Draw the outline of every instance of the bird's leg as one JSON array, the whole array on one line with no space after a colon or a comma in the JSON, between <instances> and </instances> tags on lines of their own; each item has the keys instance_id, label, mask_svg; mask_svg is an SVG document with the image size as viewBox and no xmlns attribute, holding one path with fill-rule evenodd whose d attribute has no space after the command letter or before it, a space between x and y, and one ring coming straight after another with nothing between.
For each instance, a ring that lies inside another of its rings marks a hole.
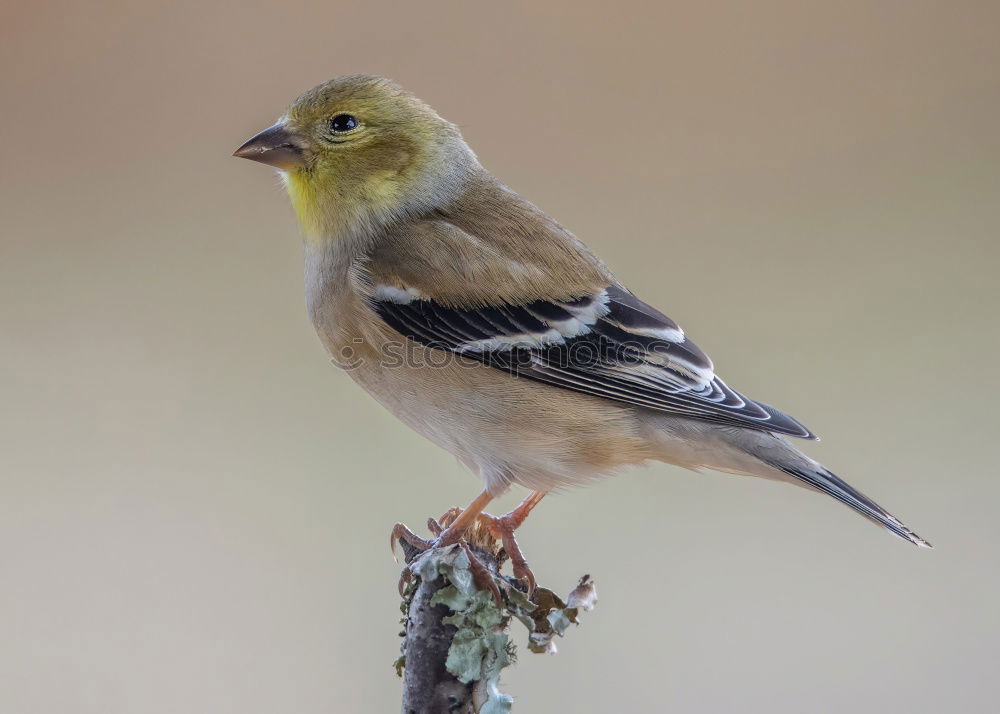
<instances>
[{"instance_id":1,"label":"bird's leg","mask_svg":"<svg viewBox=\"0 0 1000 714\"><path fill-rule=\"evenodd\" d=\"M494 498L488 491L484 490L464 509L458 515L438 536L435 544L440 547L451 545L460 541L465 533L477 520L485 508Z\"/></svg>"},{"instance_id":2,"label":"bird's leg","mask_svg":"<svg viewBox=\"0 0 1000 714\"><path fill-rule=\"evenodd\" d=\"M511 561L513 571L515 578L526 581L528 589L528 594L530 598L536 588L536 581L515 539L514 532L524 521L532 510L545 496L545 492L535 491L527 496L518 507L503 516L495 517L481 512L477 517L496 538L500 540L504 550Z\"/></svg>"},{"instance_id":3,"label":"bird's leg","mask_svg":"<svg viewBox=\"0 0 1000 714\"><path fill-rule=\"evenodd\" d=\"M487 491L484 491L464 509L454 508L445 513L440 520L450 524L444 528L438 519L428 518L428 528L436 537L432 540L421 538L402 523L397 523L391 531L390 545L395 557L395 542L402 540L421 553L414 558L435 547L446 547L460 542L468 557L473 577L478 587L489 590L497 603L501 602L499 591L487 569L471 552L467 544L462 539L467 530L476 523L483 510L493 498ZM402 571L398 585L401 597L406 586L412 579L412 574L408 566Z\"/></svg>"},{"instance_id":4,"label":"bird's leg","mask_svg":"<svg viewBox=\"0 0 1000 714\"><path fill-rule=\"evenodd\" d=\"M469 527L475 523L485 507L493 500L493 496L484 490L479 496L457 514L447 528L442 528L439 522L435 519L429 519L428 526L436 537L433 541L422 538L401 523L397 523L391 531L390 540L390 547L394 550L396 542L402 540L419 551L426 551L433 547L445 547L459 542ZM456 509L452 509L445 516L452 514Z\"/></svg>"}]
</instances>

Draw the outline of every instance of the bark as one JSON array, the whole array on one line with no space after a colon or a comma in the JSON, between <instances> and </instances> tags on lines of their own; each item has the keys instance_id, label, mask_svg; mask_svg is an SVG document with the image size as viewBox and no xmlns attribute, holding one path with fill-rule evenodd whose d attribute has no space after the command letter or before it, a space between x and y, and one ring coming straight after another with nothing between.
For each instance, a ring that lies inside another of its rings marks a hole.
<instances>
[{"instance_id":1,"label":"bark","mask_svg":"<svg viewBox=\"0 0 1000 714\"><path fill-rule=\"evenodd\" d=\"M446 669L447 654L458 628L441 622L451 612L444 604L430 605L433 595L448 584L442 575L433 580L420 582L410 604L407 614L405 631L406 643L406 657L403 682L402 714L476 714L473 702L473 685L462 683Z\"/></svg>"},{"instance_id":2,"label":"bark","mask_svg":"<svg viewBox=\"0 0 1000 714\"><path fill-rule=\"evenodd\" d=\"M402 653L397 665L403 679L402 714L507 714L514 700L500 690L501 672L514 662L514 645L508 628L516 620L527 628L529 652L556 653L555 638L561 638L572 625L579 624L578 613L592 609L597 597L593 582L586 575L564 601L548 588L538 587L529 601L524 583L498 573L504 554L498 543L473 531L469 544L432 549L422 554L402 540L406 562L403 610L405 614Z\"/></svg>"}]
</instances>

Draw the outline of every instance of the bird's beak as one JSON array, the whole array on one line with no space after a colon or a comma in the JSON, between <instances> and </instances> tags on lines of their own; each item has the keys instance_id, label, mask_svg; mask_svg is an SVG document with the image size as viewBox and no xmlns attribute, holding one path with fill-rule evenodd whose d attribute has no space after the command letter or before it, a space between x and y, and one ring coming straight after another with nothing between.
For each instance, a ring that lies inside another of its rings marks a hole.
<instances>
[{"instance_id":1,"label":"bird's beak","mask_svg":"<svg viewBox=\"0 0 1000 714\"><path fill-rule=\"evenodd\" d=\"M233 156L244 158L264 163L283 170L288 170L305 167L303 140L292 131L288 129L284 122L279 122L249 139L233 153Z\"/></svg>"}]
</instances>

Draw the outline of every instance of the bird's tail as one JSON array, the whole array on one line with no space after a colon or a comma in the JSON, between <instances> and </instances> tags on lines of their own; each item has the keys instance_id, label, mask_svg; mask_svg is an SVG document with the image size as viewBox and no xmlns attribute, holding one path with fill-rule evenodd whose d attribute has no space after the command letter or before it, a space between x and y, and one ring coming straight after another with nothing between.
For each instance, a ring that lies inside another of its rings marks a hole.
<instances>
[{"instance_id":1,"label":"bird's tail","mask_svg":"<svg viewBox=\"0 0 1000 714\"><path fill-rule=\"evenodd\" d=\"M770 465L791 476L805 485L831 496L877 524L882 526L898 537L920 547L931 548L931 544L918 536L893 515L839 477L818 463L808 460L812 463L781 464L771 462Z\"/></svg>"}]
</instances>

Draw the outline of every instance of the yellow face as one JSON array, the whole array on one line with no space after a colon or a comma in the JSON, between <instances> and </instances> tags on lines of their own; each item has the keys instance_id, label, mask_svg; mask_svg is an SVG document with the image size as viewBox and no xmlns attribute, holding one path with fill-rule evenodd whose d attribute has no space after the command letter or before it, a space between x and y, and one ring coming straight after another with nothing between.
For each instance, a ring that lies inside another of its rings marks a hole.
<instances>
[{"instance_id":1,"label":"yellow face","mask_svg":"<svg viewBox=\"0 0 1000 714\"><path fill-rule=\"evenodd\" d=\"M457 135L457 131L421 102L388 80L363 75L332 80L305 93L292 104L280 122L253 138L236 151L236 155L273 165L285 172L290 196L297 214L307 233L328 232L363 213L391 211L404 192L413 188L439 154L435 149Z\"/></svg>"}]
</instances>

